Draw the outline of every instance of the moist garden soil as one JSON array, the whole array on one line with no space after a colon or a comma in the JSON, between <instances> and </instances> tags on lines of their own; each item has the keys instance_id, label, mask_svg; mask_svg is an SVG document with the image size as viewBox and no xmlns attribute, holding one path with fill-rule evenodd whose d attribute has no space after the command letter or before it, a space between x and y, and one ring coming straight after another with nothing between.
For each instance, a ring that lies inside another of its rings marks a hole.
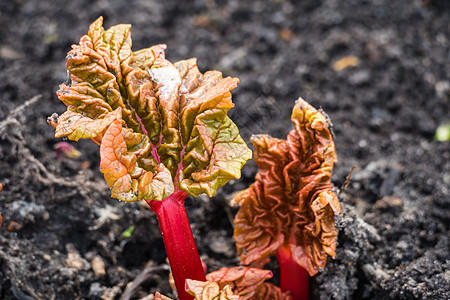
<instances>
[{"instance_id":1,"label":"moist garden soil","mask_svg":"<svg viewBox=\"0 0 450 300\"><path fill-rule=\"evenodd\" d=\"M226 75L240 78L240 86L232 92L236 106L230 113L246 141L254 134L267 133L282 139L292 127L289 117L295 100L300 96L327 113L333 123L338 159L332 179L337 189L341 188L352 167L356 167L350 182L339 194L343 212L336 220L339 233L336 260L329 259L326 268L311 280L311 299L450 299L449 225L450 221L450 142L435 141L434 136L439 126L450 122L450 6L447 0L385 0L223 1L219 0L191 1L80 1L0 0L0 182L4 185L0 195L0 212L4 220L0 230L0 299L137 299L158 291L173 298L164 247L155 214L141 203L123 203L111 198L99 168L99 148L90 141L69 142L81 152L79 159L71 159L55 152L54 129L45 121L49 115L66 111L54 93L66 78L65 55L98 16L103 16L107 27L120 23L132 23L133 50L161 43L169 45L165 56L172 62L197 56L200 71L219 69ZM186 206L200 254L210 271L239 264L232 236L232 219L238 208L229 206L233 194L251 185L258 167L251 160L244 168L242 179L229 183L213 197L187 198ZM275 270L274 283L279 279Z\"/></svg>"}]
</instances>

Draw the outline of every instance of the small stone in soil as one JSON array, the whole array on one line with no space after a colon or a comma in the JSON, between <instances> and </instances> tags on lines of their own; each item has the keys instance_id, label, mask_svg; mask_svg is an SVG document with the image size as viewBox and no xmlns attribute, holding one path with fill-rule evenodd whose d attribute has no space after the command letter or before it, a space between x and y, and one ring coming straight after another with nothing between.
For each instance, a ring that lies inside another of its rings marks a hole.
<instances>
[{"instance_id":1,"label":"small stone in soil","mask_svg":"<svg viewBox=\"0 0 450 300\"><path fill-rule=\"evenodd\" d=\"M82 258L80 254L76 249L73 244L68 243L70 244L66 244L66 249L68 253L67 255L66 264L70 267L74 268L78 270L87 270L90 268L90 264L85 260L87 259Z\"/></svg>"},{"instance_id":2,"label":"small stone in soil","mask_svg":"<svg viewBox=\"0 0 450 300\"><path fill-rule=\"evenodd\" d=\"M401 198L394 196L386 196L381 199L376 201L373 207L376 209L385 210L391 208L395 208L400 207L403 205L403 201Z\"/></svg>"},{"instance_id":3,"label":"small stone in soil","mask_svg":"<svg viewBox=\"0 0 450 300\"><path fill-rule=\"evenodd\" d=\"M102 277L106 275L105 264L102 258L98 255L94 257L91 262L92 268L96 277L98 278Z\"/></svg>"}]
</instances>

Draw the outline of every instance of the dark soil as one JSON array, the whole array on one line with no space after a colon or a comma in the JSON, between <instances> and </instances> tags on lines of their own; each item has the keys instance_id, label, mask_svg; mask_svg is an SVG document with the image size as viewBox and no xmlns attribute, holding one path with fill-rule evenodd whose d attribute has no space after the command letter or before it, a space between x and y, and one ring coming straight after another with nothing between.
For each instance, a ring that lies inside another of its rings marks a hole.
<instances>
[{"instance_id":1,"label":"dark soil","mask_svg":"<svg viewBox=\"0 0 450 300\"><path fill-rule=\"evenodd\" d=\"M351 168L356 166L350 185L339 195L344 213L337 218L339 234L336 260L329 259L327 267L311 281L312 299L450 299L450 275L449 227L450 221L450 142L438 142L433 139L437 127L450 121L450 6L447 0L392 0L215 1L80 1L0 0L0 181L4 187L0 194L0 211L4 221L0 231L0 299L119 299L128 284L149 266L133 287L134 299L158 291L173 297L168 280L165 251L154 213L137 203L123 203L111 198L99 168L98 147L88 140L73 144L82 154L78 160L56 159L54 129L45 121L53 112L62 113L66 109L54 93L66 78L65 55L99 15L105 16L105 28L120 23L133 23L132 36L135 50L159 43L168 44L166 55L171 62L196 56L201 70L217 69L242 81L233 93L236 106L231 115L247 141L251 134L266 132L283 139L291 127L289 116L295 100L300 96L326 112L333 122L339 159L332 181L338 188L343 184ZM252 160L244 167L242 180L227 184L215 197L188 198L186 205L200 253L210 271L239 264L232 237L231 217L237 210L228 204L233 194L252 183L257 168ZM355 64L337 72L334 64L348 55L359 59ZM106 274L94 274L95 264L99 259L104 262ZM136 227L130 237L124 238L121 234L132 225ZM22 104L37 95L41 97L20 108Z\"/></svg>"}]
</instances>

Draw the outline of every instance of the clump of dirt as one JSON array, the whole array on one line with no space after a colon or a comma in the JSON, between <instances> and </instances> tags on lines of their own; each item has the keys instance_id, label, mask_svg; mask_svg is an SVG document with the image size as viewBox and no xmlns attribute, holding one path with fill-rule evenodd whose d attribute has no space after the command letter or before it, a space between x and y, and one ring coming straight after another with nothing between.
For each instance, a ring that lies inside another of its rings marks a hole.
<instances>
[{"instance_id":1,"label":"clump of dirt","mask_svg":"<svg viewBox=\"0 0 450 300\"><path fill-rule=\"evenodd\" d=\"M236 106L230 113L247 142L251 134L268 133L282 139L291 128L289 117L295 100L300 96L326 111L333 123L339 160L332 180L337 188L343 184L352 167L356 166L350 185L339 193L344 213L336 219L339 230L337 255L311 282L312 299L450 299L449 225L450 221L450 141L440 142L433 139L437 127L450 121L449 6L446 0L362 1L358 0L256 1L82 1L0 1L0 181L4 187L0 194L0 211L3 221L0 231L0 299L137 299L158 291L172 297L163 242L154 213L138 203L123 203L111 198L99 168L98 147L89 141L71 142L82 154L78 159L57 158L53 128L46 123L47 117L66 109L54 93L66 78L65 55L99 15L105 16L105 28L120 23L132 23L133 48L138 49L160 43L168 44L167 55L171 62L196 56L201 70L217 69L241 79L240 86L232 92ZM239 264L232 237L232 218L237 209L228 205L233 194L251 184L257 171L254 161L244 166L242 179L228 184L214 197L187 198L186 206L200 253L210 271ZM131 237L121 234L134 225Z\"/></svg>"}]
</instances>

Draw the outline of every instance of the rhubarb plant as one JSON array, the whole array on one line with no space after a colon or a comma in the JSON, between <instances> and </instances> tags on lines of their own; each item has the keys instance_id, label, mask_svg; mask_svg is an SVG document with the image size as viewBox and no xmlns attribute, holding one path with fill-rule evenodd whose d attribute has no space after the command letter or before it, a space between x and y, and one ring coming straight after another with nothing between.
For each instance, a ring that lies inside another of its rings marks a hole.
<instances>
[{"instance_id":1,"label":"rhubarb plant","mask_svg":"<svg viewBox=\"0 0 450 300\"><path fill-rule=\"evenodd\" d=\"M131 48L130 25L121 24L104 31L101 17L90 25L88 34L82 37L78 45L73 45L67 56L67 67L70 76L57 92L58 98L67 105L67 111L57 118L53 116L49 121L56 129L55 136L77 141L83 138L90 139L100 146L100 168L111 190L112 197L125 201L145 200L156 213L162 233L167 253L180 299L193 299L184 290L186 278L205 282L205 276L184 207L184 200L188 195L197 196L204 193L210 196L230 180L239 178L241 168L251 156L251 152L240 136L237 127L226 114L233 106L230 90L236 87L239 79L229 77L223 78L220 71L199 72L195 58L172 63L165 59L165 45L159 45L133 52Z\"/></svg>"},{"instance_id":2,"label":"rhubarb plant","mask_svg":"<svg viewBox=\"0 0 450 300\"><path fill-rule=\"evenodd\" d=\"M327 255L335 256L337 233L335 229L334 215L340 212L340 206L336 194L332 191L331 176L333 165L337 160L329 122L326 116L300 98L295 104L291 118L294 124L294 128L285 140L273 138L267 135L253 136L251 140L255 148L255 160L260 169L255 178L255 182L247 189L238 193L232 201L241 205L235 219L235 229L234 236L242 265L252 265L230 268L225 268L207 275L207 282L189 281L185 289L199 300L233 299L231 295L224 292L226 288L241 299L268 299L292 300L308 299L309 287L309 276L315 275L320 269L325 267ZM271 255L276 255L280 266L280 288L264 281L273 276L271 271L260 269L268 262Z\"/></svg>"},{"instance_id":3,"label":"rhubarb plant","mask_svg":"<svg viewBox=\"0 0 450 300\"><path fill-rule=\"evenodd\" d=\"M336 194L332 191L331 172L336 159L335 148L328 120L322 113L300 98L294 106L291 118L295 128L289 132L286 141L265 135L253 136L251 140L255 149L255 160L259 168L255 181L249 188L238 193L232 201L241 206L235 218L235 227L234 236L242 264L263 267L268 261L270 256L275 254L280 264L280 287L285 292L289 292L295 300L308 298L309 276L315 275L326 263L327 255L334 257L336 246L335 214L340 212L340 206Z\"/></svg>"}]
</instances>

